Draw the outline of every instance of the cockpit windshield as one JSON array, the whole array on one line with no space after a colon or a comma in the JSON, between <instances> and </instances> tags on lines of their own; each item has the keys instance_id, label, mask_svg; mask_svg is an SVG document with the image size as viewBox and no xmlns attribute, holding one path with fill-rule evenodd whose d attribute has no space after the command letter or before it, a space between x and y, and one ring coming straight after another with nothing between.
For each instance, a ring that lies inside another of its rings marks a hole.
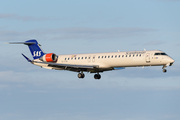
<instances>
[{"instance_id":1,"label":"cockpit windshield","mask_svg":"<svg viewBox=\"0 0 180 120\"><path fill-rule=\"evenodd\" d=\"M168 55L165 53L156 53L153 55Z\"/></svg>"}]
</instances>

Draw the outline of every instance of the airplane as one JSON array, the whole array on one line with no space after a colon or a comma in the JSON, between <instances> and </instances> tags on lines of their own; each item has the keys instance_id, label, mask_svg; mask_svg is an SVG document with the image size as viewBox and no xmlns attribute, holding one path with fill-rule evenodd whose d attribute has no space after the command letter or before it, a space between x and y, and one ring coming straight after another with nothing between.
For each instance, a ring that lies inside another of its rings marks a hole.
<instances>
[{"instance_id":1,"label":"airplane","mask_svg":"<svg viewBox=\"0 0 180 120\"><path fill-rule=\"evenodd\" d=\"M84 78L85 76L86 75L82 72L86 72L95 73L94 78L95 79L99 80L101 77L100 73L107 71L124 69L127 67L134 67L155 66L163 66L162 68L164 73L168 72L165 68L168 66L172 66L175 61L169 56L164 52L159 50L151 50L137 51L133 51L119 52L121 51L116 52L98 53L78 54L58 55L54 53L44 53L40 47L41 45L35 39L29 40L28 40L24 42L9 42L9 44L24 44L28 46L32 55L34 60L32 60L27 57L23 54L22 54L26 59L29 62L42 68L58 70L66 70L76 72L78 72L78 78Z\"/></svg>"}]
</instances>

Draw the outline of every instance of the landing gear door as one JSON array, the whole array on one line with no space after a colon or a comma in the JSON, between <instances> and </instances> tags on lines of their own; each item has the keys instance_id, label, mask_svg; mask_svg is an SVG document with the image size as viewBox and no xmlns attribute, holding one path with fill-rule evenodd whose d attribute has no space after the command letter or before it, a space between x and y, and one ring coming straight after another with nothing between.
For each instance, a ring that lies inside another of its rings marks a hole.
<instances>
[{"instance_id":1,"label":"landing gear door","mask_svg":"<svg viewBox=\"0 0 180 120\"><path fill-rule=\"evenodd\" d=\"M145 56L146 63L150 63L151 62L150 59L150 53L146 53L146 58Z\"/></svg>"}]
</instances>

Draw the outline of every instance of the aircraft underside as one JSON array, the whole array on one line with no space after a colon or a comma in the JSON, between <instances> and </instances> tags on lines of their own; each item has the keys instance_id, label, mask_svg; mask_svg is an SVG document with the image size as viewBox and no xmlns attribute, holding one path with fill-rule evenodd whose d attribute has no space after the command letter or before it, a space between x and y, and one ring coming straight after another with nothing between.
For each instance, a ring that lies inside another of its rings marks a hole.
<instances>
[{"instance_id":1,"label":"aircraft underside","mask_svg":"<svg viewBox=\"0 0 180 120\"><path fill-rule=\"evenodd\" d=\"M47 65L48 66L44 67L42 67L48 69L61 70L66 70L74 72L78 72L78 78L82 78L81 79L85 78L85 76L84 72L95 73L97 74L94 74L94 79L98 79L97 80L101 79L101 75L98 73L101 73L105 71L117 70L114 68L100 68L102 69L98 68L94 69L81 68L77 69L79 68L64 67L52 67L51 65L51 67ZM142 65L134 66L126 66L129 67L137 67L152 66L163 66L162 69L164 70L162 70L165 74L167 71L165 68L168 66L166 65L159 64L157 65L146 65L140 66ZM119 67L117 68L125 69L125 67ZM172 66L173 63L170 63L169 66ZM37 66L41 66L41 67L43 66L39 65Z\"/></svg>"}]
</instances>

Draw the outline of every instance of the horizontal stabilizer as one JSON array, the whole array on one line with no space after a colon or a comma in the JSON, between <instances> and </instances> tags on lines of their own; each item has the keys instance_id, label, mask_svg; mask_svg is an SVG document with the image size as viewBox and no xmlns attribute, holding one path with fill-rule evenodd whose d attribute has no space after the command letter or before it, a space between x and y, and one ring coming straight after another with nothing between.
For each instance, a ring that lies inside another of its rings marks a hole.
<instances>
[{"instance_id":1,"label":"horizontal stabilizer","mask_svg":"<svg viewBox=\"0 0 180 120\"><path fill-rule=\"evenodd\" d=\"M31 60L23 54L22 54L26 59L28 62L32 62L32 60Z\"/></svg>"},{"instance_id":2,"label":"horizontal stabilizer","mask_svg":"<svg viewBox=\"0 0 180 120\"><path fill-rule=\"evenodd\" d=\"M7 44L22 44L29 45L36 44L36 42L10 42Z\"/></svg>"}]
</instances>

